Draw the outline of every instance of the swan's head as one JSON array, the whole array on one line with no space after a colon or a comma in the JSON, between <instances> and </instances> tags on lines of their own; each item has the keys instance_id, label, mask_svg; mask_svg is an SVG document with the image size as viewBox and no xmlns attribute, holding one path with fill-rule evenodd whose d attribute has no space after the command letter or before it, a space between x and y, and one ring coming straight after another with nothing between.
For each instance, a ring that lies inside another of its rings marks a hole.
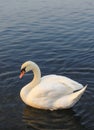
<instances>
[{"instance_id":1,"label":"swan's head","mask_svg":"<svg viewBox=\"0 0 94 130\"><path fill-rule=\"evenodd\" d=\"M28 62L23 63L21 67L21 72L19 78L22 78L26 72L30 72L28 71L33 70L34 66L35 63L30 61L26 61Z\"/></svg>"}]
</instances>

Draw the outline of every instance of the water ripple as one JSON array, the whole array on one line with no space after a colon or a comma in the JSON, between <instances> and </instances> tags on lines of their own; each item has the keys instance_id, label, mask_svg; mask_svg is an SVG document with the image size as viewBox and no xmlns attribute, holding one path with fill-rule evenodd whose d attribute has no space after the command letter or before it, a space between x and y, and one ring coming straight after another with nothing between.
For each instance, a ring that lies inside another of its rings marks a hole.
<instances>
[{"instance_id":1,"label":"water ripple","mask_svg":"<svg viewBox=\"0 0 94 130\"><path fill-rule=\"evenodd\" d=\"M56 1L50 0L46 1L40 0L36 2L38 0L27 0L29 1L21 0L17 1L11 0L11 7L10 2L6 2L5 0L0 3L0 13L1 11L0 20L0 97L1 95L0 102L1 102L0 109L1 114L0 119L1 123L0 126L0 130L10 129L21 129L25 130L30 128L34 129L49 130L55 129L57 130L61 129L65 130L74 129L80 130L87 129L94 130L94 106L93 100L94 98L94 90L93 86L94 82L93 76L94 77L94 35L94 2L91 0L76 1L74 0L60 0ZM24 106L20 100L19 95L21 88L26 84L32 79L32 75L28 74L21 80L18 79L21 65L25 60L30 60L34 61L39 65L42 72L42 76L49 74L57 74L67 76L83 84L84 85L88 84L87 89L80 101L74 106L72 110L63 110L51 112L38 110ZM20 120L22 116L24 122ZM24 111L22 112L23 107Z\"/></svg>"}]
</instances>

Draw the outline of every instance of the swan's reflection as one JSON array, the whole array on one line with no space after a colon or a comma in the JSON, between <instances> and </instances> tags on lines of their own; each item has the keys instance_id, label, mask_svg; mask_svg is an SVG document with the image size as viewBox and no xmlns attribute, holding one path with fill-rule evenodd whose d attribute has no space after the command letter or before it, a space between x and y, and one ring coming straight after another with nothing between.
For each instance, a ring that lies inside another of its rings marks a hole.
<instances>
[{"instance_id":1,"label":"swan's reflection","mask_svg":"<svg viewBox=\"0 0 94 130\"><path fill-rule=\"evenodd\" d=\"M32 130L76 130L74 129L78 130L82 130L83 128L83 127L80 123L79 118L78 116L78 120L76 116L75 118L75 114L73 110L72 109L68 110L62 110L54 111L50 111L35 109L27 106L24 108L23 115L23 120L27 125L28 126L32 128L34 129Z\"/></svg>"}]
</instances>

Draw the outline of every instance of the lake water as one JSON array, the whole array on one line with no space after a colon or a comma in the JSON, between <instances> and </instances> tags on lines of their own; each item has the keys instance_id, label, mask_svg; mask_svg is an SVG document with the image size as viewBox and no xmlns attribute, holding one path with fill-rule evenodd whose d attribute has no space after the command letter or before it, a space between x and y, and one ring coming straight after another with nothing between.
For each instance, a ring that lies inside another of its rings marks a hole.
<instances>
[{"instance_id":1,"label":"lake water","mask_svg":"<svg viewBox=\"0 0 94 130\"><path fill-rule=\"evenodd\" d=\"M94 130L94 1L92 0L29 0L0 0L0 130L63 130ZM42 72L42 76L49 74L57 74L67 76L83 84L84 85L88 84L88 87L84 94L80 100L73 108L68 110L48 111L40 110L26 106L21 100L19 94L22 87L26 84L31 81L33 74L29 73L21 80L19 79L20 67L23 62L29 60L35 61L39 65Z\"/></svg>"}]
</instances>

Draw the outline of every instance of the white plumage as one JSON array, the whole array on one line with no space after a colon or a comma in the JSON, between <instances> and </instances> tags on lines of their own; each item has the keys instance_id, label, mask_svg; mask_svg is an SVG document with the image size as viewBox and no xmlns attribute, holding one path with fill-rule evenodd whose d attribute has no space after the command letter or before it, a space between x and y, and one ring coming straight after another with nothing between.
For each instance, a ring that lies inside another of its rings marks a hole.
<instances>
[{"instance_id":1,"label":"white plumage","mask_svg":"<svg viewBox=\"0 0 94 130\"><path fill-rule=\"evenodd\" d=\"M48 75L41 78L41 73L39 67L35 63L31 61L27 61L23 65L22 64L20 77L21 79L24 74L24 73L29 71L32 70L34 74L34 77L32 81L21 89L20 95L24 103L30 106L41 109L47 109L51 110L62 109L66 109L72 107L80 98L84 92L86 88L86 86L84 87L79 83L71 79L64 76L52 75ZM78 92L73 92L76 91Z\"/></svg>"}]
</instances>

